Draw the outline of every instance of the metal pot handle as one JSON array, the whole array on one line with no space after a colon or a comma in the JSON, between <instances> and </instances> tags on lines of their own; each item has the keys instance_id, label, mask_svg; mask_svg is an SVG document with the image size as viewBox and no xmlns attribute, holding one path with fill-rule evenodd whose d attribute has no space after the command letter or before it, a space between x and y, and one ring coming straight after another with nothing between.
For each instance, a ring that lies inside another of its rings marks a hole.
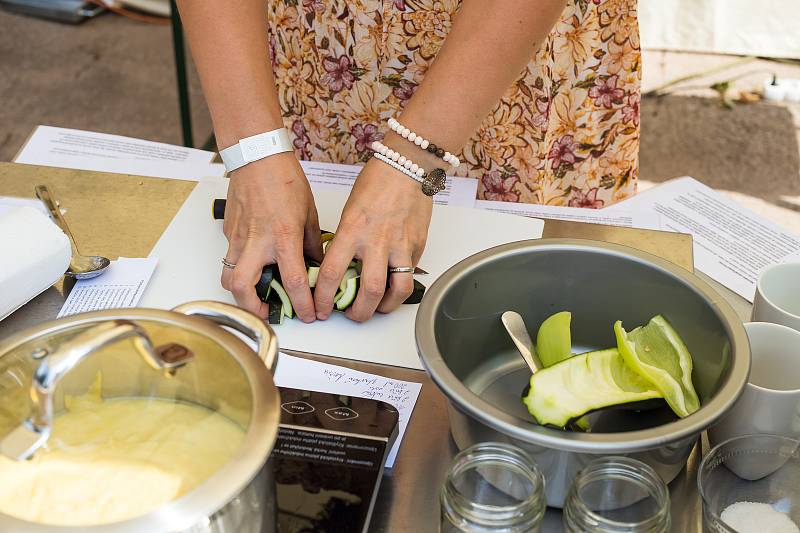
<instances>
[{"instance_id":1,"label":"metal pot handle","mask_svg":"<svg viewBox=\"0 0 800 533\"><path fill-rule=\"evenodd\" d=\"M278 348L277 338L272 329L260 318L249 312L229 304L213 301L197 301L181 304L171 310L188 315L201 316L218 324L229 327L245 335L257 344L257 353L269 370L274 371L277 362Z\"/></svg>"},{"instance_id":2,"label":"metal pot handle","mask_svg":"<svg viewBox=\"0 0 800 533\"><path fill-rule=\"evenodd\" d=\"M56 387L62 378L89 355L107 345L130 338L142 358L155 370L169 370L185 364L185 360L168 362L161 358L144 330L136 323L126 320L114 320L101 323L86 330L59 346L54 353L46 355L34 373L30 393L32 405L32 416L8 434L0 443L0 453L16 460L27 459L48 440L52 428L53 416L53 395Z\"/></svg>"}]
</instances>

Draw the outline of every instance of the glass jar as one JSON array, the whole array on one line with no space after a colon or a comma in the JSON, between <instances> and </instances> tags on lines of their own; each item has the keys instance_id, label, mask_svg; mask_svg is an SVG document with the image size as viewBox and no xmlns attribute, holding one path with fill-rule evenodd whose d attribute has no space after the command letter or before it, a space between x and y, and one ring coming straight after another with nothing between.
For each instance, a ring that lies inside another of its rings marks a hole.
<instances>
[{"instance_id":1,"label":"glass jar","mask_svg":"<svg viewBox=\"0 0 800 533\"><path fill-rule=\"evenodd\" d=\"M526 452L509 444L489 442L475 445L462 451L455 458L441 490L441 533L480 533L485 532L508 533L537 532L546 511L544 477L535 462Z\"/></svg>"},{"instance_id":2,"label":"glass jar","mask_svg":"<svg viewBox=\"0 0 800 533\"><path fill-rule=\"evenodd\" d=\"M669 495L666 485L651 467L637 460L624 457L604 457L592 461L578 473L573 481L566 499L563 511L563 523L565 531L579 533L667 533L670 528L670 506Z\"/></svg>"}]
</instances>

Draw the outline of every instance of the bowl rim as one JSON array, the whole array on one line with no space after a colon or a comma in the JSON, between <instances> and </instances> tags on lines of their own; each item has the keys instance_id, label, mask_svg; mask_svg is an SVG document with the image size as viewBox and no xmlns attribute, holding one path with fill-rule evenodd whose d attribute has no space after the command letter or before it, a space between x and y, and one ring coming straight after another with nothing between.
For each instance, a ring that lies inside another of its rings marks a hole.
<instances>
[{"instance_id":1,"label":"bowl rim","mask_svg":"<svg viewBox=\"0 0 800 533\"><path fill-rule=\"evenodd\" d=\"M456 409L499 432L528 443L570 452L596 453L630 453L653 449L695 438L731 408L743 391L750 372L750 356L748 339L742 322L729 303L707 283L695 274L659 257L627 246L592 240L555 238L519 241L490 248L466 258L449 269L432 284L422 301L416 317L415 334L418 353L422 364L438 387ZM705 299L722 324L731 343L731 365L717 393L695 413L684 418L655 427L641 430L613 433L583 433L569 432L537 425L529 421L524 421L499 409L468 389L450 370L436 344L434 326L434 319L442 303L442 296L448 287L477 269L501 256L511 257L532 249L544 251L562 250L600 253L635 261L670 276Z\"/></svg>"}]
</instances>

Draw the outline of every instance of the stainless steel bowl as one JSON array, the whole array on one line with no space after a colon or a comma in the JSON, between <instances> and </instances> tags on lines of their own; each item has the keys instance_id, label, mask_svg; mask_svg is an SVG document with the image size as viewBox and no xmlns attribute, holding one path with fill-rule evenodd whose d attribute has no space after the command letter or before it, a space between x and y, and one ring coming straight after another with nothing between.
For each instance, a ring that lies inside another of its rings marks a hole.
<instances>
[{"instance_id":1,"label":"stainless steel bowl","mask_svg":"<svg viewBox=\"0 0 800 533\"><path fill-rule=\"evenodd\" d=\"M731 407L742 391L749 373L750 355L745 329L731 307L711 287L691 273L667 261L627 247L586 240L544 239L507 244L476 254L451 268L433 284L422 301L416 320L416 339L421 361L448 399L451 433L460 449L481 441L504 440L525 448L533 455L546 477L548 506L561 507L572 479L583 466L600 455L627 455L648 463L669 483L684 466L699 434ZM571 310L573 348L580 351L616 346L612 324L620 319L628 330L662 313L678 331L692 353L694 361L693 381L703 404L699 411L683 419L676 419L667 407L643 412L608 410L594 416L592 433L575 433L538 426L521 402L521 393L531 375L501 325L500 316L506 309L521 312L530 331L534 333L545 318L558 311Z\"/></svg>"}]
</instances>

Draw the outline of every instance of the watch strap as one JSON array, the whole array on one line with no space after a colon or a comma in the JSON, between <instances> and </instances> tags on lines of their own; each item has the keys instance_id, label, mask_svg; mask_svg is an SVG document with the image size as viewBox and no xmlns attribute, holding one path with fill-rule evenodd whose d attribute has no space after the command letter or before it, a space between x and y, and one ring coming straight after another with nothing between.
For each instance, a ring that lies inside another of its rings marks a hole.
<instances>
[{"instance_id":1,"label":"watch strap","mask_svg":"<svg viewBox=\"0 0 800 533\"><path fill-rule=\"evenodd\" d=\"M249 163L283 152L292 151L293 147L285 127L242 139L237 143L220 151L219 153L228 172L231 172Z\"/></svg>"}]
</instances>

